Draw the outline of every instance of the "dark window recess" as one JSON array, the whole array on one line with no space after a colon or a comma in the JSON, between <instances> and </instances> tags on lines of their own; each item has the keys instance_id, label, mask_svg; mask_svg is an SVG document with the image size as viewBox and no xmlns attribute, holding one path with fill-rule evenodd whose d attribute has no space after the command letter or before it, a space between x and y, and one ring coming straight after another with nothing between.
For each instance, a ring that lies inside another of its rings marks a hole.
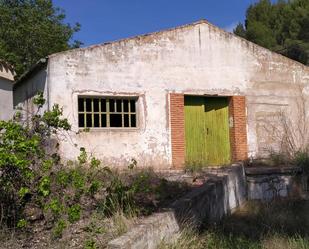
<instances>
[{"instance_id":1,"label":"dark window recess","mask_svg":"<svg viewBox=\"0 0 309 249\"><path fill-rule=\"evenodd\" d=\"M101 124L102 126L100 127L107 127L107 123L106 114L102 114L101 117Z\"/></svg>"},{"instance_id":2,"label":"dark window recess","mask_svg":"<svg viewBox=\"0 0 309 249\"><path fill-rule=\"evenodd\" d=\"M127 98L118 98L120 97L114 99L106 97L99 98L97 97L78 97L78 123L79 127L84 128L122 128L120 127L128 128L132 128L137 127L136 108L137 99Z\"/></svg>"},{"instance_id":3,"label":"dark window recess","mask_svg":"<svg viewBox=\"0 0 309 249\"><path fill-rule=\"evenodd\" d=\"M99 112L99 101L101 100L97 99L93 99L93 103L94 107L93 111L95 112Z\"/></svg>"},{"instance_id":4,"label":"dark window recess","mask_svg":"<svg viewBox=\"0 0 309 249\"><path fill-rule=\"evenodd\" d=\"M136 127L136 115L131 115L131 127Z\"/></svg>"},{"instance_id":5,"label":"dark window recess","mask_svg":"<svg viewBox=\"0 0 309 249\"><path fill-rule=\"evenodd\" d=\"M91 112L92 107L91 109L92 106L91 105L91 99L86 99L86 110L87 112Z\"/></svg>"},{"instance_id":6,"label":"dark window recess","mask_svg":"<svg viewBox=\"0 0 309 249\"><path fill-rule=\"evenodd\" d=\"M85 127L85 124L84 121L85 123L84 114L79 114L79 127Z\"/></svg>"},{"instance_id":7,"label":"dark window recess","mask_svg":"<svg viewBox=\"0 0 309 249\"><path fill-rule=\"evenodd\" d=\"M129 124L129 114L124 114L124 127L130 127Z\"/></svg>"},{"instance_id":8,"label":"dark window recess","mask_svg":"<svg viewBox=\"0 0 309 249\"><path fill-rule=\"evenodd\" d=\"M131 106L130 112L135 112L136 110L135 111L136 107L135 109L136 105L136 102L134 100L130 100L130 108Z\"/></svg>"},{"instance_id":9,"label":"dark window recess","mask_svg":"<svg viewBox=\"0 0 309 249\"><path fill-rule=\"evenodd\" d=\"M106 110L106 99L101 99L101 110L102 112L106 112L107 108Z\"/></svg>"},{"instance_id":10,"label":"dark window recess","mask_svg":"<svg viewBox=\"0 0 309 249\"><path fill-rule=\"evenodd\" d=\"M84 99L80 98L78 100L78 110L79 112L83 112L84 110Z\"/></svg>"},{"instance_id":11,"label":"dark window recess","mask_svg":"<svg viewBox=\"0 0 309 249\"><path fill-rule=\"evenodd\" d=\"M100 118L99 114L94 114L94 122L93 127L100 127Z\"/></svg>"},{"instance_id":12,"label":"dark window recess","mask_svg":"<svg viewBox=\"0 0 309 249\"><path fill-rule=\"evenodd\" d=\"M122 106L121 108L122 104L122 100L118 99L117 101L116 99L117 107L117 112L122 112Z\"/></svg>"},{"instance_id":13,"label":"dark window recess","mask_svg":"<svg viewBox=\"0 0 309 249\"><path fill-rule=\"evenodd\" d=\"M87 127L93 127L92 124L92 115L90 114L86 114L86 119Z\"/></svg>"},{"instance_id":14,"label":"dark window recess","mask_svg":"<svg viewBox=\"0 0 309 249\"><path fill-rule=\"evenodd\" d=\"M126 112L130 111L129 110L128 106L129 108L129 100L123 100L123 102L124 110L122 111Z\"/></svg>"},{"instance_id":15,"label":"dark window recess","mask_svg":"<svg viewBox=\"0 0 309 249\"><path fill-rule=\"evenodd\" d=\"M109 109L110 107L109 112L115 112L115 100L111 99L109 101Z\"/></svg>"},{"instance_id":16,"label":"dark window recess","mask_svg":"<svg viewBox=\"0 0 309 249\"><path fill-rule=\"evenodd\" d=\"M122 124L122 118L121 114L110 114L110 127L123 127Z\"/></svg>"}]
</instances>

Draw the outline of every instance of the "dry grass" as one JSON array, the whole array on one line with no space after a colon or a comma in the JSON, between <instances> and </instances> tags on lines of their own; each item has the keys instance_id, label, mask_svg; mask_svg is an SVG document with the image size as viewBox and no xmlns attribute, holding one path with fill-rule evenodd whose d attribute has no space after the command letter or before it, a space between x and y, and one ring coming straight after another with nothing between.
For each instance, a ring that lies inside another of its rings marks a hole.
<instances>
[{"instance_id":1,"label":"dry grass","mask_svg":"<svg viewBox=\"0 0 309 249\"><path fill-rule=\"evenodd\" d=\"M102 214L95 212L88 218L83 219L67 228L60 239L53 239L50 235L50 230L40 230L36 232L26 233L28 232L17 232L6 230L0 230L0 242L1 240L0 249L19 249L24 248L39 249L54 248L58 249L67 248L82 248L86 249L101 248L106 248L108 242L113 239L125 233L132 227L136 220L136 217L125 215L120 211L108 218L102 216Z\"/></svg>"},{"instance_id":2,"label":"dry grass","mask_svg":"<svg viewBox=\"0 0 309 249\"><path fill-rule=\"evenodd\" d=\"M279 201L272 203L264 204L253 202L249 203L237 212L226 218L219 224L206 227L203 231L193 231L190 228L183 230L179 238L175 243L170 245L162 244L159 249L185 249L189 248L194 249L309 249L309 203L304 201Z\"/></svg>"}]
</instances>

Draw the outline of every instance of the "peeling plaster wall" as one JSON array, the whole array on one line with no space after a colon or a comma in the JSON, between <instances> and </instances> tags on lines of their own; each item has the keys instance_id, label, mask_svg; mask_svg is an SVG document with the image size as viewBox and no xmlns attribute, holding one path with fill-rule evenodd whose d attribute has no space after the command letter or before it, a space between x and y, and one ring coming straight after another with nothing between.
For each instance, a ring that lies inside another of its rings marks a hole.
<instances>
[{"instance_id":1,"label":"peeling plaster wall","mask_svg":"<svg viewBox=\"0 0 309 249\"><path fill-rule=\"evenodd\" d=\"M4 63L3 64L0 60L0 120L7 120L11 118L13 111L13 94L12 89L13 91L13 86L14 74L11 68Z\"/></svg>"},{"instance_id":2,"label":"peeling plaster wall","mask_svg":"<svg viewBox=\"0 0 309 249\"><path fill-rule=\"evenodd\" d=\"M14 87L13 98L13 103L15 108L17 107L22 108L23 112L23 118L26 119L28 118L30 114L35 112L36 111L35 107L33 103L33 97L39 92L43 92L44 97L47 101L47 103L43 109L47 109L49 104L48 103L48 99L47 76L47 70L48 69L44 68L32 75L21 84L17 85Z\"/></svg>"},{"instance_id":3,"label":"peeling plaster wall","mask_svg":"<svg viewBox=\"0 0 309 249\"><path fill-rule=\"evenodd\" d=\"M48 80L50 87L50 102L59 104L64 107L64 114L73 125L73 131L68 138L61 142L60 149L65 158L75 158L79 153L79 147L85 147L90 152L109 163L120 165L126 165L131 158L135 158L140 166L166 167L171 165L171 145L170 138L168 94L172 92L194 94L243 95L247 95L248 133L249 151L251 155L259 155L259 139L257 135L257 120L262 113L270 114L281 108L285 108L291 104L291 97L296 95L294 88L295 83L309 84L309 72L307 67L283 57L221 30L203 21L198 23L177 28L102 45L50 55L48 67ZM101 130L86 132L80 132L78 128L77 111L77 98L79 94L85 95L110 96L139 96L138 106L139 110L139 128L131 130Z\"/></svg>"},{"instance_id":4,"label":"peeling plaster wall","mask_svg":"<svg viewBox=\"0 0 309 249\"><path fill-rule=\"evenodd\" d=\"M1 78L0 76L0 120L7 120L11 118L13 110L13 94L12 92L13 82L7 79Z\"/></svg>"}]
</instances>

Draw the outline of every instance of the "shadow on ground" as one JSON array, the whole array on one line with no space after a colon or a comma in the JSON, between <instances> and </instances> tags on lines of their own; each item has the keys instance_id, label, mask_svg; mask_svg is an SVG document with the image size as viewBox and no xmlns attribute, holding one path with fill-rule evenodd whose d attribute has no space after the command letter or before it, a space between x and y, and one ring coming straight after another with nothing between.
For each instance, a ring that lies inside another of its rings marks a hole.
<instances>
[{"instance_id":1,"label":"shadow on ground","mask_svg":"<svg viewBox=\"0 0 309 249\"><path fill-rule=\"evenodd\" d=\"M225 236L240 237L255 241L260 241L267 236L274 234L285 237L290 237L299 236L304 238L309 236L309 201L293 200L277 200L269 203L254 202L252 201L247 203L240 209L230 216L225 218L219 223L215 225L209 225L204 227L203 231L212 230Z\"/></svg>"}]
</instances>

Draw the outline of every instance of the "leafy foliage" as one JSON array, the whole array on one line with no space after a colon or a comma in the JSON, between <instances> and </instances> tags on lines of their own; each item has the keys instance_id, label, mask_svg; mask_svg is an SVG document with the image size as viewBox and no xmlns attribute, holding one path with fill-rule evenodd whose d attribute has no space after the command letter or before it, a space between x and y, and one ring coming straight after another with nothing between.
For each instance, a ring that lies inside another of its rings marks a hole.
<instances>
[{"instance_id":1,"label":"leafy foliage","mask_svg":"<svg viewBox=\"0 0 309 249\"><path fill-rule=\"evenodd\" d=\"M53 149L51 141L58 137L59 132L69 131L71 127L67 119L62 117L62 108L55 104L50 111L42 111L45 102L41 92L32 100L37 108L36 112L28 115L31 119L22 124L22 112L12 121L0 121L0 211L0 227L10 227L22 229L31 229L32 223L44 219L44 223L50 228L52 227L52 237L56 239L61 237L64 230L81 219L91 215L94 211L105 217L133 217L141 213L148 214L156 208L161 199L171 199L175 197L175 191L183 193L183 187L174 185L169 187L166 180L161 179L151 171L136 172L134 169L138 162L134 159L130 160L126 174L120 174L101 164L100 160L87 153L86 148L80 148L80 153L76 160L64 162L58 153L58 143ZM119 232L124 231L124 225L120 222ZM88 247L96 246L89 243Z\"/></svg>"},{"instance_id":2,"label":"leafy foliage","mask_svg":"<svg viewBox=\"0 0 309 249\"><path fill-rule=\"evenodd\" d=\"M28 126L24 126L20 123L13 120L9 121L0 121L0 178L1 206L6 212L2 218L10 225L20 217L15 217L22 214L21 210L26 202L30 199L35 197L38 201L49 196L51 192L51 180L47 171L51 169L52 165L55 164L55 158L53 154L46 153L46 145L49 142L51 134L55 133L55 129L69 130L70 126L66 120L59 117L63 112L55 105L51 111L45 111L41 116L39 113L44 101L38 99L42 97L40 93L35 100L39 108L38 112L34 114L30 124ZM53 117L47 120L45 116Z\"/></svg>"},{"instance_id":3,"label":"leafy foliage","mask_svg":"<svg viewBox=\"0 0 309 249\"><path fill-rule=\"evenodd\" d=\"M294 159L294 163L302 168L305 174L309 175L309 155L308 150L306 151L298 151L295 155Z\"/></svg>"},{"instance_id":4,"label":"leafy foliage","mask_svg":"<svg viewBox=\"0 0 309 249\"><path fill-rule=\"evenodd\" d=\"M17 76L21 74L40 59L45 57L49 54L80 46L82 42L76 41L71 42L74 33L80 30L80 24L77 23L73 26L64 23L65 15L64 11L54 6L52 0L0 0L0 58L8 62L14 66Z\"/></svg>"},{"instance_id":5,"label":"leafy foliage","mask_svg":"<svg viewBox=\"0 0 309 249\"><path fill-rule=\"evenodd\" d=\"M246 15L245 25L239 23L237 27L235 28L234 33L262 46L282 54L290 58L298 61L309 66L309 0L294 0L290 1L280 0L276 3L273 3L269 0L260 0L260 1L249 6Z\"/></svg>"}]
</instances>

